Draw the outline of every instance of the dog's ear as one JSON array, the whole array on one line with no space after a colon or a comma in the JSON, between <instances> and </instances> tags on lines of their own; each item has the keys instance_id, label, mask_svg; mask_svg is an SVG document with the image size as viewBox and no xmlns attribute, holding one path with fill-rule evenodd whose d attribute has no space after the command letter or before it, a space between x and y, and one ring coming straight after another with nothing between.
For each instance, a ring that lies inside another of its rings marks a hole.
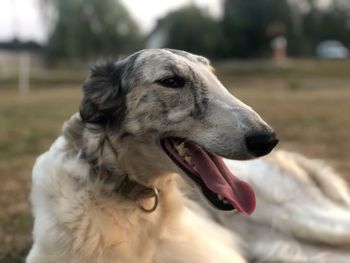
<instances>
[{"instance_id":1,"label":"dog's ear","mask_svg":"<svg viewBox=\"0 0 350 263\"><path fill-rule=\"evenodd\" d=\"M83 122L93 123L103 125L110 124L114 124L118 125L122 122L125 115L126 108L125 95L121 84L122 82L123 66L121 62L108 62L92 68L90 76L84 84L83 87L83 97L80 106L80 114Z\"/></svg>"}]
</instances>

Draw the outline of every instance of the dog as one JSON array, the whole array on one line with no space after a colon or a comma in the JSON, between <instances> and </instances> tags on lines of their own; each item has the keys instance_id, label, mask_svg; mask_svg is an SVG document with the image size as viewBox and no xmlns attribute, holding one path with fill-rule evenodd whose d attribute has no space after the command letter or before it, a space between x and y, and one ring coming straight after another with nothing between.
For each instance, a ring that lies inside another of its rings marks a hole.
<instances>
[{"instance_id":1,"label":"dog","mask_svg":"<svg viewBox=\"0 0 350 263\"><path fill-rule=\"evenodd\" d=\"M316 225L312 234L302 233L294 236L300 217L291 220L296 224L288 223L283 232L283 211L296 211L292 208L279 212L274 199L268 198L268 194L279 197L270 187L277 186L279 175L288 173L275 170L277 183L269 182L267 171L259 171L259 160L251 162L252 168L244 170L247 163L238 160L248 160L263 156L271 152L278 142L277 136L256 112L230 94L219 81L206 58L182 51L169 49L152 49L140 51L120 61L104 63L93 68L89 77L83 85L83 95L78 113L74 114L64 125L62 133L49 150L38 158L33 169L31 200L34 218L33 245L27 258L27 263L74 262L241 262L263 259L284 259L277 243L289 236L307 240L312 236L314 241L320 241ZM336 202L347 200L347 189L339 177L335 176L340 183L333 189L343 188L343 193L335 194L325 180L315 186L318 190L321 184ZM274 216L279 223L271 224L276 230L273 237L263 236L263 231L269 235L270 230L257 227L254 235L250 234L259 223L273 223ZM261 161L273 170L276 161L272 158ZM245 175L247 171L266 176L266 182L263 178ZM293 171L286 176L291 180L298 179L299 174ZM258 208L252 217L242 216L252 214L257 204L252 183L256 189ZM333 238L343 245L347 234ZM268 249L264 238L272 242L272 249ZM303 182L306 186L300 190L308 193L310 186ZM283 209L295 200L286 200ZM309 172L308 177L320 178ZM329 208L319 201L319 207ZM344 207L344 223L347 215ZM311 206L317 197L313 196ZM276 206L269 206L269 200ZM323 239L328 234L323 232Z\"/></svg>"},{"instance_id":2,"label":"dog","mask_svg":"<svg viewBox=\"0 0 350 263\"><path fill-rule=\"evenodd\" d=\"M275 133L253 110L231 95L216 78L207 59L181 51L165 49L144 50L118 62L110 62L95 67L83 87L83 95L79 113L74 115L64 126L63 132L47 153L39 157L33 169L33 182L31 198L35 220L34 227L34 243L26 262L149 262L243 262L243 258L236 251L233 238L224 229L201 217L186 207L184 198L176 185L175 177L179 174L196 185L212 205L222 210L238 210L250 215L255 207L255 196L251 187L231 174L219 156L234 159L249 159L268 154L278 142Z\"/></svg>"}]
</instances>

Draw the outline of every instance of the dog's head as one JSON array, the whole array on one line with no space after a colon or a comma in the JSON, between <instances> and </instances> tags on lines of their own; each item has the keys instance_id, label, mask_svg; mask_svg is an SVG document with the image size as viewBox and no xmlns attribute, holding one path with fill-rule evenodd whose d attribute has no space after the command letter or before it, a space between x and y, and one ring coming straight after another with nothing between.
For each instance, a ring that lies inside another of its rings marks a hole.
<instances>
[{"instance_id":1,"label":"dog's head","mask_svg":"<svg viewBox=\"0 0 350 263\"><path fill-rule=\"evenodd\" d=\"M182 51L166 49L153 49L140 51L121 61L108 63L95 67L83 88L83 97L80 108L80 115L84 122L104 127L107 133L114 137L118 148L120 161L129 174L133 174L140 181L148 180L147 173L169 172L175 164L200 186L203 192L216 207L226 210L232 209L233 206L250 214L252 204L243 204L239 199L252 199L249 187L231 175L219 156L242 160L258 157L269 153L278 142L272 129L249 107L230 94L215 76L209 62L206 58Z\"/></svg>"}]
</instances>

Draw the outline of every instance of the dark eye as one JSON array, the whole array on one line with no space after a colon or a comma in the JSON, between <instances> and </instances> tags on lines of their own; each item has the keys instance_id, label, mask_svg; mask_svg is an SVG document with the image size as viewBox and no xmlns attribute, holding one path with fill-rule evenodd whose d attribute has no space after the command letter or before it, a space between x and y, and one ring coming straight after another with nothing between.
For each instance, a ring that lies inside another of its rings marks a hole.
<instances>
[{"instance_id":1,"label":"dark eye","mask_svg":"<svg viewBox=\"0 0 350 263\"><path fill-rule=\"evenodd\" d=\"M180 88L184 87L185 83L185 79L181 77L177 76L173 76L173 77L163 79L156 81L159 84L166 87L175 88Z\"/></svg>"}]
</instances>

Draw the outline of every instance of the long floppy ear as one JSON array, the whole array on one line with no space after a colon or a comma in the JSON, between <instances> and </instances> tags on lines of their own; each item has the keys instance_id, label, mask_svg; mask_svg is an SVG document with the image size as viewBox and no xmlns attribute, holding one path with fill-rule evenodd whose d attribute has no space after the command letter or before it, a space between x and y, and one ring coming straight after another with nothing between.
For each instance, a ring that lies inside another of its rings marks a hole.
<instances>
[{"instance_id":1,"label":"long floppy ear","mask_svg":"<svg viewBox=\"0 0 350 263\"><path fill-rule=\"evenodd\" d=\"M86 81L83 86L83 97L80 104L80 114L83 122L99 124L103 125L110 124L120 124L124 119L126 108L125 95L122 88L121 81L123 70L123 66L121 62L109 62L95 66L91 71L90 77Z\"/></svg>"}]
</instances>

